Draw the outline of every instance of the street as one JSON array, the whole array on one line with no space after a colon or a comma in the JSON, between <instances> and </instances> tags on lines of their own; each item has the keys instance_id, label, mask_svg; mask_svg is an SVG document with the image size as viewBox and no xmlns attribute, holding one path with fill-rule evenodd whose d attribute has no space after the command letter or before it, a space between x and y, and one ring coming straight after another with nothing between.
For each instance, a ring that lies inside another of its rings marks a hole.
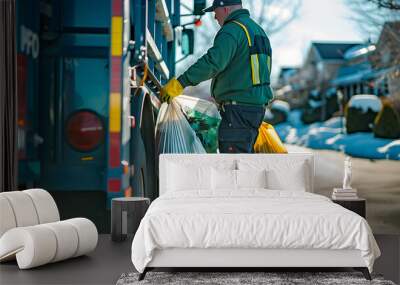
<instances>
[{"instance_id":1,"label":"street","mask_svg":"<svg viewBox=\"0 0 400 285\"><path fill-rule=\"evenodd\" d=\"M353 172L352 187L358 189L358 196L367 200L367 219L375 234L400 234L400 164L398 161L386 160L375 160L352 158ZM312 151L315 155L315 193L330 197L334 187L342 187L343 171L345 155L340 152L325 150L316 150L290 145L286 145L289 151Z\"/></svg>"}]
</instances>

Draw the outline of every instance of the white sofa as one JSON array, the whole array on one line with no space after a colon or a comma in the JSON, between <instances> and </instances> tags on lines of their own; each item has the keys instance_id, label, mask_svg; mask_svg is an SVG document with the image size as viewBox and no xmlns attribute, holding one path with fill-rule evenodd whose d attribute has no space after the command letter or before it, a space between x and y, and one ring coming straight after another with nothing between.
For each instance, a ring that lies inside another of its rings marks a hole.
<instances>
[{"instance_id":1,"label":"white sofa","mask_svg":"<svg viewBox=\"0 0 400 285\"><path fill-rule=\"evenodd\" d=\"M62 260L86 254L95 249L98 239L98 233L94 224L89 220L85 218L77 218L61 221L56 203L49 193L42 189L32 189L23 191L4 192L0 193L0 262L16 259L20 269L27 269Z\"/></svg>"}]
</instances>

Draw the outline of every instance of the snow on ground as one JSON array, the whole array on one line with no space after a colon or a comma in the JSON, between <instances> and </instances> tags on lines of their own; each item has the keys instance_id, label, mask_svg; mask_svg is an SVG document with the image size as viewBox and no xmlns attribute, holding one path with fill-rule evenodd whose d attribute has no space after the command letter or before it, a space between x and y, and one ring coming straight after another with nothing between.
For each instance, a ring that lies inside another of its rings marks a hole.
<instances>
[{"instance_id":1,"label":"snow on ground","mask_svg":"<svg viewBox=\"0 0 400 285\"><path fill-rule=\"evenodd\" d=\"M355 95L350 99L349 103L349 107L352 107L361 109L365 113L370 109L375 112L379 112L381 110L382 106L381 100L375 95Z\"/></svg>"},{"instance_id":2,"label":"snow on ground","mask_svg":"<svg viewBox=\"0 0 400 285\"><path fill-rule=\"evenodd\" d=\"M289 114L288 122L282 123L275 126L276 130L283 142L289 144L307 147L315 149L322 149L333 150L343 152L351 156L356 157L374 159L383 159L400 160L400 140L385 139L381 138L376 138L372 132L362 132L351 134L345 134L345 122L343 118L332 118L324 122L319 122L308 125L303 124L301 120L301 111L295 110Z\"/></svg>"},{"instance_id":3,"label":"snow on ground","mask_svg":"<svg viewBox=\"0 0 400 285\"><path fill-rule=\"evenodd\" d=\"M389 154L389 157L395 157L392 159L395 159L400 160L400 140L395 140L382 147L378 148L378 152L383 153Z\"/></svg>"},{"instance_id":4,"label":"snow on ground","mask_svg":"<svg viewBox=\"0 0 400 285\"><path fill-rule=\"evenodd\" d=\"M278 110L280 111L288 115L289 115L290 110L290 106L287 102L279 100L276 100L272 103L271 108L272 109Z\"/></svg>"}]
</instances>

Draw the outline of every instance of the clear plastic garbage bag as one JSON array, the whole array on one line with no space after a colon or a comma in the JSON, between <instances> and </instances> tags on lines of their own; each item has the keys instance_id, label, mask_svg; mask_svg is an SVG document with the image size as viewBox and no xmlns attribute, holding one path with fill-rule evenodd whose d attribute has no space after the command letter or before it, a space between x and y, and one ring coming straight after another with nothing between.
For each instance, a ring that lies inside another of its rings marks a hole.
<instances>
[{"instance_id":1,"label":"clear plastic garbage bag","mask_svg":"<svg viewBox=\"0 0 400 285\"><path fill-rule=\"evenodd\" d=\"M172 101L177 102L181 107L190 125L195 132L197 136L200 140L203 146L207 153L216 153L218 148L218 128L221 121L221 117L215 104L212 102L198 98L189 96L182 95L177 97Z\"/></svg>"},{"instance_id":2,"label":"clear plastic garbage bag","mask_svg":"<svg viewBox=\"0 0 400 285\"><path fill-rule=\"evenodd\" d=\"M157 119L156 126L156 142L157 154L166 153L207 153L193 130L181 109L181 106L174 99L170 104L164 103L161 105Z\"/></svg>"}]
</instances>

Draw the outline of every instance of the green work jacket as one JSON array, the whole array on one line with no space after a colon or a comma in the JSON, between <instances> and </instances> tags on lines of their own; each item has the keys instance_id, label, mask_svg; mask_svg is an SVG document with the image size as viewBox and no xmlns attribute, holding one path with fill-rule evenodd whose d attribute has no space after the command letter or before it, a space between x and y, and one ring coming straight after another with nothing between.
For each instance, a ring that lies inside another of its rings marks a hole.
<instances>
[{"instance_id":1,"label":"green work jacket","mask_svg":"<svg viewBox=\"0 0 400 285\"><path fill-rule=\"evenodd\" d=\"M213 46L195 63L184 72L178 79L183 87L194 86L201 82L212 78L211 93L218 103L229 101L235 101L239 103L254 105L265 105L274 97L270 85L270 79L271 61L272 52L269 40L263 29L250 18L249 11L245 9L241 9L233 12L229 15L215 37Z\"/></svg>"}]
</instances>

